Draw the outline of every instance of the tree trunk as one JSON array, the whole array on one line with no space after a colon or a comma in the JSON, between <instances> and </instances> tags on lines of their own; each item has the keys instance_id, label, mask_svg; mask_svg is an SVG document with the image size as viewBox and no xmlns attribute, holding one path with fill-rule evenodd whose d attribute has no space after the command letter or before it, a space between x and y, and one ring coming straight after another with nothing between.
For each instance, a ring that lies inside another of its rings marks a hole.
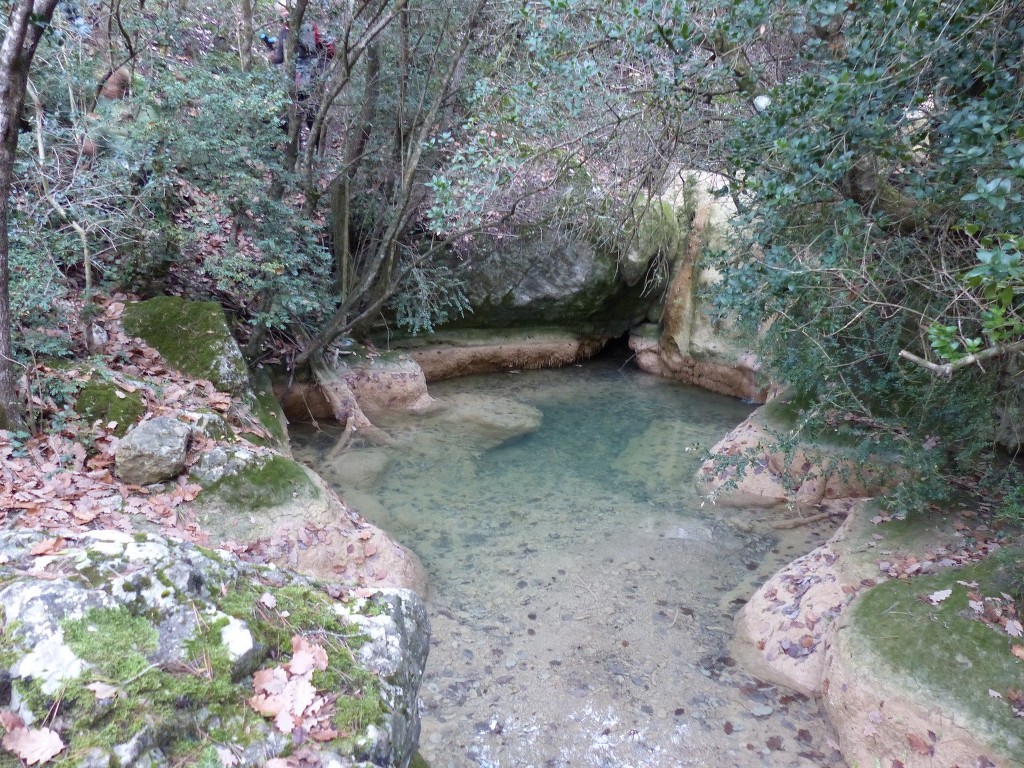
<instances>
[{"instance_id":1,"label":"tree trunk","mask_svg":"<svg viewBox=\"0 0 1024 768\"><path fill-rule=\"evenodd\" d=\"M9 286L9 246L8 227L10 211L10 194L16 155L20 120L24 104L29 69L39 42L51 19L58 0L16 0L0 51L0 429L22 426L25 421L24 408L18 395L13 352Z\"/></svg>"},{"instance_id":2,"label":"tree trunk","mask_svg":"<svg viewBox=\"0 0 1024 768\"><path fill-rule=\"evenodd\" d=\"M243 72L250 72L252 65L252 48L254 36L252 0L241 0L241 16L238 42L240 59L240 67Z\"/></svg>"}]
</instances>

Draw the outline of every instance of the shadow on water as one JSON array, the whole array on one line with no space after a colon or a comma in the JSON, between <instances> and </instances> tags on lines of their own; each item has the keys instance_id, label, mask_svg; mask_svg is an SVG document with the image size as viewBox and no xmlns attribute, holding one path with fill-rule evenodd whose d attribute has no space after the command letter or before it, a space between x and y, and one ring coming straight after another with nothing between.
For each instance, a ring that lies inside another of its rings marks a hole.
<instances>
[{"instance_id":1,"label":"shadow on water","mask_svg":"<svg viewBox=\"0 0 1024 768\"><path fill-rule=\"evenodd\" d=\"M465 416L395 417L383 424L398 440L393 448L356 448L324 464L336 434L295 431L296 452L333 482L348 503L418 553L431 576L432 651L421 694L424 710L421 750L433 768L575 766L655 768L682 766L843 766L818 703L747 676L728 655L733 615L753 589L784 563L814 546L823 534L805 531L788 533L785 540L733 528L700 502L691 482L703 451L751 411L746 404L650 377L608 360L579 367L461 379L432 386L432 395L464 409ZM540 411L540 427L523 435L516 431L532 418L520 403Z\"/></svg>"}]
</instances>

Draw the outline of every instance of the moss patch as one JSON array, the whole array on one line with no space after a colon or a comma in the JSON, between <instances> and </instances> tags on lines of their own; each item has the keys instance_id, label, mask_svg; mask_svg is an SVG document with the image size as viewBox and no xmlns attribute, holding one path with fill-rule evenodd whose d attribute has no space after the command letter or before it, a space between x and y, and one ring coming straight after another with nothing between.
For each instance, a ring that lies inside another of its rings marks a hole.
<instances>
[{"instance_id":1,"label":"moss patch","mask_svg":"<svg viewBox=\"0 0 1024 768\"><path fill-rule=\"evenodd\" d=\"M100 421L105 423L116 422L117 426L113 431L118 437L123 436L134 423L146 413L146 406L139 392L126 392L112 382L102 381L90 381L81 388L76 398L74 410L89 422Z\"/></svg>"},{"instance_id":2,"label":"moss patch","mask_svg":"<svg viewBox=\"0 0 1024 768\"><path fill-rule=\"evenodd\" d=\"M264 428L270 432L276 442L276 447L283 447L287 445L288 439L287 431L285 426L286 420L280 405L273 393L273 387L270 375L265 369L259 369L253 377L253 396L250 406L253 414ZM247 439L258 444L261 440L255 435L247 435Z\"/></svg>"},{"instance_id":3,"label":"moss patch","mask_svg":"<svg viewBox=\"0 0 1024 768\"><path fill-rule=\"evenodd\" d=\"M121 321L129 334L140 337L157 350L171 366L188 375L210 381L221 391L238 393L247 388L249 383L248 370L228 327L222 308L214 302L191 302L175 297L158 297L148 301L127 305Z\"/></svg>"},{"instance_id":4,"label":"moss patch","mask_svg":"<svg viewBox=\"0 0 1024 768\"><path fill-rule=\"evenodd\" d=\"M1007 589L1007 570L993 557L979 564L934 576L890 581L873 588L856 604L851 617L852 627L875 658L864 660L868 666L879 660L893 672L894 680L906 680L908 689L917 689L934 705L962 714L969 722L968 727L995 748L1024 751L1024 720L1014 717L1006 696L1008 687L1024 688L1024 663L1009 652L1013 638L971 618L968 602L969 588L957 582L978 582L977 592L994 596ZM949 597L934 606L926 596L943 589L953 590ZM873 675L881 679L890 677L889 671L875 667ZM991 689L1003 695L1001 699L988 695Z\"/></svg>"},{"instance_id":5,"label":"moss patch","mask_svg":"<svg viewBox=\"0 0 1024 768\"><path fill-rule=\"evenodd\" d=\"M354 653L366 639L355 625L345 622L335 609L340 605L313 582L279 586L251 573L243 578L209 586L221 618L214 615L200 623L199 634L185 643L182 662L157 667L149 661L160 640L151 620L124 607L89 610L83 618L61 622L67 646L93 667L53 696L44 695L33 680L14 680L17 692L35 713L48 713L69 747L49 764L61 767L78 765L87 751L96 747L107 753L149 728L153 747L160 748L172 765L220 765L210 761L212 744L230 744L243 747L264 736L271 725L246 703L253 692L251 676L232 681L232 665L219 633L230 615L247 623L255 641L265 647L272 666L287 662L292 654L291 638L298 633L325 648L329 657L327 670L314 674L313 683L318 691L338 694L332 723L341 735L325 747L359 759L359 741L369 724L381 725L386 712L376 676L356 664ZM86 686L99 681L117 688L116 696L101 700ZM15 650L7 643L0 643L0 659L7 668L15 660ZM20 764L0 750L0 767ZM267 592L275 598L275 609L269 609L262 598ZM266 578L279 581L281 574L269 571ZM12 628L0 624L0 638Z\"/></svg>"},{"instance_id":6,"label":"moss patch","mask_svg":"<svg viewBox=\"0 0 1024 768\"><path fill-rule=\"evenodd\" d=\"M294 461L280 456L274 456L252 464L236 474L227 476L205 490L204 494L213 494L232 506L256 510L269 508L290 502L297 498L318 498L322 493L312 482L301 465Z\"/></svg>"},{"instance_id":7,"label":"moss patch","mask_svg":"<svg viewBox=\"0 0 1024 768\"><path fill-rule=\"evenodd\" d=\"M133 615L127 608L121 607L110 609L92 609L81 619L62 622L66 642L74 652L95 668L67 684L55 700L39 700L42 695L30 682L20 692L28 697L34 712L54 712L67 717L69 752L62 753L54 765L77 765L83 751L96 747L108 752L147 728L153 731L154 746L160 747L176 762L190 763L188 756L207 740L249 744L260 732L245 726L260 719L244 706L248 686L234 684L230 678L230 662L219 636L220 623L210 622L203 626L200 636L188 645L183 661L173 671L152 665L147 655L157 648L158 633L147 618ZM200 733L196 724L199 711L209 712L218 718L219 726L207 733ZM118 694L102 701L87 685L98 681L117 687Z\"/></svg>"},{"instance_id":8,"label":"moss patch","mask_svg":"<svg viewBox=\"0 0 1024 768\"><path fill-rule=\"evenodd\" d=\"M235 583L217 603L225 613L247 622L256 641L268 648L271 657L280 662L291 655L291 639L299 627L308 639L323 646L327 652L329 663L327 669L313 673L312 682L317 691L326 691L338 694L333 722L340 735L336 745L339 750L349 754L355 750L355 739L368 725L381 723L386 712L376 677L355 663L353 654L367 639L354 626L345 622L335 610L336 603L317 587L310 585L276 586L245 581ZM269 610L261 598L268 591L274 598L275 607Z\"/></svg>"}]
</instances>

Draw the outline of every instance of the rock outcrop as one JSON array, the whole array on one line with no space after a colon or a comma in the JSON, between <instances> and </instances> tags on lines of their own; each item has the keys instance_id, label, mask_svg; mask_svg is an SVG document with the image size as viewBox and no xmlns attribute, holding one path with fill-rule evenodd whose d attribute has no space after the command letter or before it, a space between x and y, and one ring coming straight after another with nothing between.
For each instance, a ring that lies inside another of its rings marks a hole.
<instances>
[{"instance_id":1,"label":"rock outcrop","mask_svg":"<svg viewBox=\"0 0 1024 768\"><path fill-rule=\"evenodd\" d=\"M139 424L123 441L117 452L118 472L127 481L140 484L179 479L201 487L189 509L212 544L257 549L262 559L318 577L371 587L401 587L426 592L426 575L415 555L349 509L317 474L290 458L283 415L265 375L252 380L218 305L161 298L124 307L125 327L154 347L169 365L191 376L202 377L225 414L175 411ZM424 380L414 361L366 355L365 366L350 365L355 384L373 406L429 407ZM181 455L181 434L197 435L186 458ZM154 463L173 452L174 462ZM140 440L157 431L166 438Z\"/></svg>"},{"instance_id":2,"label":"rock outcrop","mask_svg":"<svg viewBox=\"0 0 1024 768\"><path fill-rule=\"evenodd\" d=\"M711 449L712 457L703 463L697 475L698 489L702 496L719 505L740 508L751 507L780 509L818 507L829 503L875 496L899 481L901 473L881 456L860 457L851 444L845 443L841 433L797 436L799 413L795 405L784 394L756 410Z\"/></svg>"},{"instance_id":3,"label":"rock outcrop","mask_svg":"<svg viewBox=\"0 0 1024 768\"><path fill-rule=\"evenodd\" d=\"M42 532L0 531L0 596L6 619L0 641L0 712L5 730L4 747L35 763L43 743L57 755L76 755L77 766L144 766L178 764L262 766L292 766L284 757L301 755L305 766L408 765L419 735L417 692L427 655L429 631L423 604L412 591L368 592L362 598L276 569L245 564L228 555L151 535L99 530L57 539ZM26 743L35 747L29 758L19 751Z\"/></svg>"},{"instance_id":4,"label":"rock outcrop","mask_svg":"<svg viewBox=\"0 0 1024 768\"><path fill-rule=\"evenodd\" d=\"M649 317L656 325L635 327L629 338L639 368L652 373L676 379L708 390L763 403L773 387L761 379L759 364L753 352L755 340L742 332L731 318L712 315L707 297L722 278L712 267L702 265L701 256L704 249L720 249L728 246L728 231L737 208L730 197L717 195L715 191L727 188L729 182L723 177L698 171L679 171L657 202L673 211L686 237L679 239L665 268L669 276L660 315Z\"/></svg>"}]
</instances>

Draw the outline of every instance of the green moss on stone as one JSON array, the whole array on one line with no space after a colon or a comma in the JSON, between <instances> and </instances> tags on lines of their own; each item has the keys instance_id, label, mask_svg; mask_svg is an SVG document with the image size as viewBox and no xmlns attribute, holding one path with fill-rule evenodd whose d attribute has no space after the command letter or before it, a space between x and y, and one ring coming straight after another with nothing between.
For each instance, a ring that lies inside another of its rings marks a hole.
<instances>
[{"instance_id":1,"label":"green moss on stone","mask_svg":"<svg viewBox=\"0 0 1024 768\"><path fill-rule=\"evenodd\" d=\"M333 722L340 735L334 746L343 753L351 753L355 748L355 739L368 725L381 723L386 710L376 677L356 664L353 653L367 640L355 626L344 621L335 610L336 603L317 586L298 584L279 587L246 581L234 583L218 601L218 605L225 613L247 622L256 642L265 646L272 657L282 660L291 655L291 638L300 630L313 642L321 644L327 652L328 668L313 674L312 683L317 690L338 693ZM261 598L266 592L273 596L275 608L269 610Z\"/></svg>"},{"instance_id":2,"label":"green moss on stone","mask_svg":"<svg viewBox=\"0 0 1024 768\"><path fill-rule=\"evenodd\" d=\"M408 768L430 768L428 763L417 750L413 755Z\"/></svg>"},{"instance_id":3,"label":"green moss on stone","mask_svg":"<svg viewBox=\"0 0 1024 768\"><path fill-rule=\"evenodd\" d=\"M253 375L253 398L250 404L251 410L262 426L270 432L276 442L277 446L283 446L287 444L288 440L285 417L279 403L274 395L272 382L269 374L266 370L261 368ZM251 434L246 437L253 442L261 442L256 436Z\"/></svg>"},{"instance_id":4,"label":"green moss on stone","mask_svg":"<svg viewBox=\"0 0 1024 768\"><path fill-rule=\"evenodd\" d=\"M113 609L90 609L82 619L62 622L62 626L66 643L79 657L95 665L100 674L113 681L126 680L139 674L148 666L147 654L156 649L159 638L158 632L147 619L133 615L124 607Z\"/></svg>"},{"instance_id":5,"label":"green moss on stone","mask_svg":"<svg viewBox=\"0 0 1024 768\"><path fill-rule=\"evenodd\" d=\"M246 622L255 641L266 648L275 666L291 658L293 635L301 634L324 647L328 655L328 669L313 675L316 690L337 694L333 723L341 736L325 746L335 752L359 756L358 740L369 724L382 724L386 710L375 675L357 665L354 653L366 640L357 627L345 621L336 611L337 603L313 582L277 586L248 574L244 579L209 585L219 615L200 622L197 636L184 643L182 662L170 668L154 666L149 659L158 646L159 632L148 617L133 614L128 608L90 609L83 618L63 621L61 627L68 647L93 666L77 679L65 682L58 694L43 694L37 681L16 679L12 685L31 711L46 713L67 725L60 729L68 748L48 764L59 768L77 766L89 749L98 748L107 754L146 728L153 728L153 745L162 749L172 766L213 765L211 744L231 744L244 747L265 734L268 723L246 704L253 691L251 677L232 680L232 664L220 635L229 615ZM0 621L0 667L7 669L26 651L8 641L17 626ZM98 680L118 688L118 695L102 701L86 686ZM270 610L261 597L269 591L277 604ZM7 753L0 751L0 768L6 768ZM268 570L268 580L281 575ZM198 721L208 730L199 731Z\"/></svg>"},{"instance_id":6,"label":"green moss on stone","mask_svg":"<svg viewBox=\"0 0 1024 768\"><path fill-rule=\"evenodd\" d=\"M114 432L117 436L123 436L133 424L145 414L146 406L139 392L126 392L112 382L94 380L85 384L78 393L75 401L74 410L89 422L100 421L104 423L117 422Z\"/></svg>"},{"instance_id":7,"label":"green moss on stone","mask_svg":"<svg viewBox=\"0 0 1024 768\"><path fill-rule=\"evenodd\" d=\"M870 653L862 660L878 679L905 680L907 690L913 690L931 706L962 715L969 729L997 749L1018 755L1024 753L1024 720L1014 717L1006 695L1009 687L1024 689L1024 662L1011 655L1010 646L1015 640L1003 632L973 619L968 604L968 587L958 582L978 582L977 591L983 596L997 596L1007 588L1005 569L993 557L979 564L933 576L885 582L869 591L853 608L850 629ZM950 596L934 606L926 596L945 589L953 590ZM991 697L989 690L1002 694L1003 698Z\"/></svg>"},{"instance_id":8,"label":"green moss on stone","mask_svg":"<svg viewBox=\"0 0 1024 768\"><path fill-rule=\"evenodd\" d=\"M277 506L293 500L321 496L321 491L313 483L300 464L292 460L279 456L273 456L253 463L236 474L226 476L205 490L204 494L215 496L232 506L256 510Z\"/></svg>"},{"instance_id":9,"label":"green moss on stone","mask_svg":"<svg viewBox=\"0 0 1024 768\"><path fill-rule=\"evenodd\" d=\"M221 391L236 393L244 390L249 384L248 370L228 327L223 311L215 302L191 302L175 297L158 297L147 301L126 305L122 319L125 329L132 335L140 337L160 352L169 365L188 375L209 380Z\"/></svg>"}]
</instances>

